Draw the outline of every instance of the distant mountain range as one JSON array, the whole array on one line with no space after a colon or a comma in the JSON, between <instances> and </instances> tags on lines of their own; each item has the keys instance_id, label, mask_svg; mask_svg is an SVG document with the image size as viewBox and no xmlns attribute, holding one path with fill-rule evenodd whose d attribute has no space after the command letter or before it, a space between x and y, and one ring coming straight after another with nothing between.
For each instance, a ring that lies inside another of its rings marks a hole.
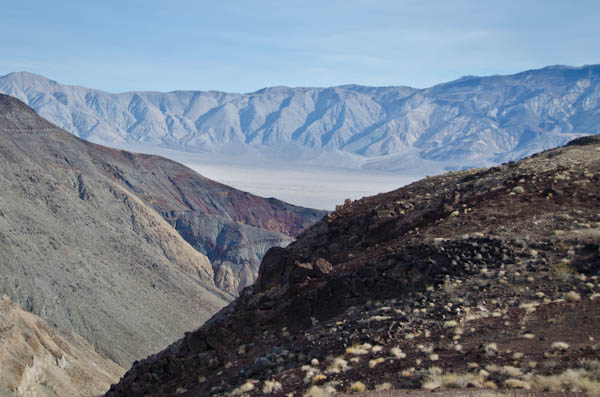
<instances>
[{"instance_id":1,"label":"distant mountain range","mask_svg":"<svg viewBox=\"0 0 600 397\"><path fill-rule=\"evenodd\" d=\"M580 67L553 66L507 76L467 77L425 89L405 87L368 87L353 85L325 88L301 88L273 87L246 94L195 91L110 93L84 87L63 85L43 76L22 72L0 77L0 92L19 98L45 118L81 138L108 145L131 144L157 145L188 150L228 151L243 148L289 159L307 160L323 156L349 156L355 159L371 159L369 166L385 170L401 169L410 161L430 160L450 168L488 164L517 159L536 152L560 145L576 137L600 132L600 64Z\"/></svg>"}]
</instances>

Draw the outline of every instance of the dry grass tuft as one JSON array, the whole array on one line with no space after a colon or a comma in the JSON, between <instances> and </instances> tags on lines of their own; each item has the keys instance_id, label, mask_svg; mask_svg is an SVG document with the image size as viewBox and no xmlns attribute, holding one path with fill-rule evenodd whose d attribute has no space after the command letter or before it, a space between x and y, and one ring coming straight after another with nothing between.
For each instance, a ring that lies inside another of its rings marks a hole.
<instances>
[{"instance_id":1,"label":"dry grass tuft","mask_svg":"<svg viewBox=\"0 0 600 397\"><path fill-rule=\"evenodd\" d=\"M244 394L254 389L254 383L257 381L251 380L247 380L244 384L233 390L231 393L232 396L236 396Z\"/></svg>"},{"instance_id":2,"label":"dry grass tuft","mask_svg":"<svg viewBox=\"0 0 600 397\"><path fill-rule=\"evenodd\" d=\"M367 344L363 344L365 345L354 345L346 349L345 353L349 355L361 355L368 354L371 347L371 345Z\"/></svg>"},{"instance_id":3,"label":"dry grass tuft","mask_svg":"<svg viewBox=\"0 0 600 397\"><path fill-rule=\"evenodd\" d=\"M264 382L263 390L263 394L268 394L275 393L281 390L282 386L280 382L268 380Z\"/></svg>"},{"instance_id":4,"label":"dry grass tuft","mask_svg":"<svg viewBox=\"0 0 600 397\"><path fill-rule=\"evenodd\" d=\"M318 374L314 376L313 375L312 382L314 384L318 384L326 380L327 378L328 377L322 374Z\"/></svg>"},{"instance_id":5,"label":"dry grass tuft","mask_svg":"<svg viewBox=\"0 0 600 397\"><path fill-rule=\"evenodd\" d=\"M392 388L392 384L388 382L384 382L386 383L379 384L375 386L375 390L378 391L390 390Z\"/></svg>"},{"instance_id":6,"label":"dry grass tuft","mask_svg":"<svg viewBox=\"0 0 600 397\"><path fill-rule=\"evenodd\" d=\"M373 359L369 361L369 368L373 368L377 365L385 361L385 359L381 357L378 358L374 359Z\"/></svg>"},{"instance_id":7,"label":"dry grass tuft","mask_svg":"<svg viewBox=\"0 0 600 397\"><path fill-rule=\"evenodd\" d=\"M552 343L551 348L556 351L564 351L568 350L569 346L567 343L559 341Z\"/></svg>"},{"instance_id":8,"label":"dry grass tuft","mask_svg":"<svg viewBox=\"0 0 600 397\"><path fill-rule=\"evenodd\" d=\"M398 347L393 347L390 351L396 358L400 359L404 359L406 356L406 354Z\"/></svg>"},{"instance_id":9,"label":"dry grass tuft","mask_svg":"<svg viewBox=\"0 0 600 397\"><path fill-rule=\"evenodd\" d=\"M504 366L500 369L500 373L504 374L511 377L518 377L522 376L522 373L520 369L512 366Z\"/></svg>"},{"instance_id":10,"label":"dry grass tuft","mask_svg":"<svg viewBox=\"0 0 600 397\"><path fill-rule=\"evenodd\" d=\"M464 374L450 373L443 374L441 370L437 367L431 367L428 371L428 375L424 380L421 387L427 390L431 390L443 387L448 388L462 388L475 387L477 388L490 387L490 385L486 386L486 379L487 373L477 375L468 373Z\"/></svg>"},{"instance_id":11,"label":"dry grass tuft","mask_svg":"<svg viewBox=\"0 0 600 397\"><path fill-rule=\"evenodd\" d=\"M325 372L328 373L339 373L348 369L348 365L347 361L340 357L336 357L338 358L335 358L332 364L327 368Z\"/></svg>"},{"instance_id":12,"label":"dry grass tuft","mask_svg":"<svg viewBox=\"0 0 600 397\"><path fill-rule=\"evenodd\" d=\"M328 397L335 396L337 393L336 389L332 386L331 385L319 386L315 386L317 385L310 387L307 391L303 396L306 397Z\"/></svg>"},{"instance_id":13,"label":"dry grass tuft","mask_svg":"<svg viewBox=\"0 0 600 397\"><path fill-rule=\"evenodd\" d=\"M353 392L363 392L367 390L367 388L365 384L359 381L355 381L357 382L352 383L350 389Z\"/></svg>"},{"instance_id":14,"label":"dry grass tuft","mask_svg":"<svg viewBox=\"0 0 600 397\"><path fill-rule=\"evenodd\" d=\"M508 388L515 389L519 388L529 390L531 389L531 384L528 382L519 379L513 378L509 378L504 381L504 385Z\"/></svg>"},{"instance_id":15,"label":"dry grass tuft","mask_svg":"<svg viewBox=\"0 0 600 397\"><path fill-rule=\"evenodd\" d=\"M575 291L571 291L567 293L564 296L566 300L571 301L579 301L581 300L581 296Z\"/></svg>"},{"instance_id":16,"label":"dry grass tuft","mask_svg":"<svg viewBox=\"0 0 600 397\"><path fill-rule=\"evenodd\" d=\"M456 327L458 324L456 320L448 320L450 321L446 321L443 326L445 327L443 328L449 328Z\"/></svg>"},{"instance_id":17,"label":"dry grass tuft","mask_svg":"<svg viewBox=\"0 0 600 397\"><path fill-rule=\"evenodd\" d=\"M533 382L535 386L546 391L561 391L584 392L590 395L600 395L600 370L590 370L583 368L578 369L568 369L558 375L545 376L537 375L533 377Z\"/></svg>"}]
</instances>

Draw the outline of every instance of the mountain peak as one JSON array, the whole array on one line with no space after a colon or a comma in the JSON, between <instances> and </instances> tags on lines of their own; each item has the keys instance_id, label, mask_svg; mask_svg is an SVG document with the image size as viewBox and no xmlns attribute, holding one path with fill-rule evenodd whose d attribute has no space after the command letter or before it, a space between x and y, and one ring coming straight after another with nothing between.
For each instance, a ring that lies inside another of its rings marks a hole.
<instances>
[{"instance_id":1,"label":"mountain peak","mask_svg":"<svg viewBox=\"0 0 600 397\"><path fill-rule=\"evenodd\" d=\"M49 83L53 84L58 85L59 83L43 75L30 72L26 71L21 71L17 72L12 72L0 77L0 79L6 79L12 81L29 84L33 82L40 82Z\"/></svg>"}]
</instances>

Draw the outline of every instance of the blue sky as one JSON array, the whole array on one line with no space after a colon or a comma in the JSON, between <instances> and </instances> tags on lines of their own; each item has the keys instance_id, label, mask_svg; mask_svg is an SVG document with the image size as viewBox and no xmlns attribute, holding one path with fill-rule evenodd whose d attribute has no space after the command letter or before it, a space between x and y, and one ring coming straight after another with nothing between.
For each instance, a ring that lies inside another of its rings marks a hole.
<instances>
[{"instance_id":1,"label":"blue sky","mask_svg":"<svg viewBox=\"0 0 600 397\"><path fill-rule=\"evenodd\" d=\"M251 92L266 86L328 86L352 83L367 85L407 85L422 88L468 75L508 74L555 64L578 65L600 63L600 0L536 1L461 1L354 1L303 0L299 1L116 1L108 0L28 1L3 3L0 19L0 75L23 70L45 75L62 83L83 85L113 92L136 90L168 91L182 89Z\"/></svg>"}]
</instances>

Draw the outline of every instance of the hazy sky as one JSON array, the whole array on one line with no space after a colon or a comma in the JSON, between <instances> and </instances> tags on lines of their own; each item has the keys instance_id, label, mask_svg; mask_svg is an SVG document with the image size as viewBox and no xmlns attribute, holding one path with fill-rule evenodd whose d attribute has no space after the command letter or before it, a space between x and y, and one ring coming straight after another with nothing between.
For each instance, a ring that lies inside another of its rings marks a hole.
<instances>
[{"instance_id":1,"label":"hazy sky","mask_svg":"<svg viewBox=\"0 0 600 397\"><path fill-rule=\"evenodd\" d=\"M367 85L405 85L425 87L467 75L507 74L554 64L578 65L600 63L600 0L530 1L483 0L413 1L388 0L216 1L38 0L3 3L0 18L0 75L15 71L28 71L45 75L62 83L82 85L117 92L132 90L167 90L183 89L249 92L268 86L328 86L352 83Z\"/></svg>"}]
</instances>

